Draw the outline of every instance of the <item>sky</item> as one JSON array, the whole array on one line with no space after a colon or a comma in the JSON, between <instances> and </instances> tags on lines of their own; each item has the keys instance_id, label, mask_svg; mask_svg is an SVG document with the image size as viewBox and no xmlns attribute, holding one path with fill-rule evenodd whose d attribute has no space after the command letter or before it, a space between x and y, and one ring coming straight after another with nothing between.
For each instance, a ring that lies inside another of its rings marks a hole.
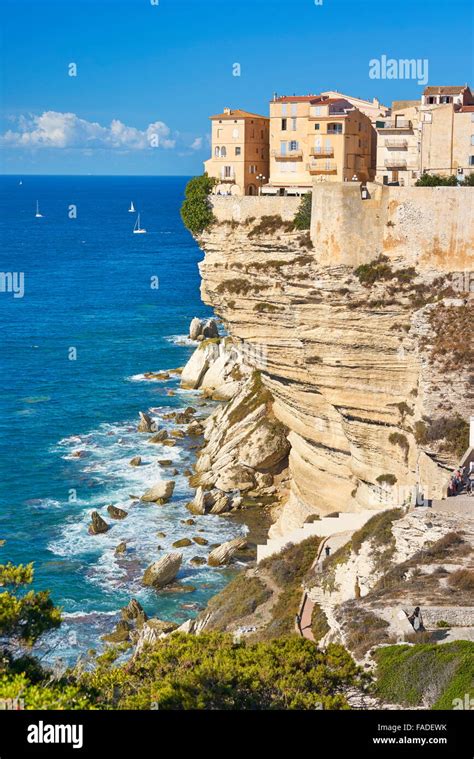
<instances>
[{"instance_id":1,"label":"sky","mask_svg":"<svg viewBox=\"0 0 474 759\"><path fill-rule=\"evenodd\" d=\"M226 106L268 115L268 103L273 94L309 94L331 89L390 105L393 100L419 98L424 86L415 79L370 78L371 60L410 58L428 62L428 85L473 83L473 13L471 0L0 0L1 30L0 71L0 174L111 174L192 175L203 172L202 162L209 156L210 115L220 112Z\"/></svg>"}]
</instances>

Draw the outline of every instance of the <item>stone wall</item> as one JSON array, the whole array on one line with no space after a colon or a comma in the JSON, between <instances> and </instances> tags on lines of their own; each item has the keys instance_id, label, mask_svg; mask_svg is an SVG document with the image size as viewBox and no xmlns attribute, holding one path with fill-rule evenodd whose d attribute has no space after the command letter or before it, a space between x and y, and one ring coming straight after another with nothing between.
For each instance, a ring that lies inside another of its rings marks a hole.
<instances>
[{"instance_id":1,"label":"stone wall","mask_svg":"<svg viewBox=\"0 0 474 759\"><path fill-rule=\"evenodd\" d=\"M392 259L402 259L408 265L415 265L420 269L438 269L442 271L464 271L472 269L474 241L474 192L472 188L450 187L399 187L368 183L369 199L362 200L359 183L325 184L313 185L313 196L311 237L316 249L321 252L320 263L356 266L370 262L382 254Z\"/></svg>"},{"instance_id":2,"label":"stone wall","mask_svg":"<svg viewBox=\"0 0 474 759\"><path fill-rule=\"evenodd\" d=\"M244 223L249 219L253 218L257 220L263 216L272 216L276 215L281 216L284 221L292 221L302 199L298 197L274 196L218 196L210 195L210 201L213 207L213 211L215 216L219 222L231 221Z\"/></svg>"},{"instance_id":3,"label":"stone wall","mask_svg":"<svg viewBox=\"0 0 474 759\"><path fill-rule=\"evenodd\" d=\"M444 621L454 627L470 627L474 626L474 607L470 606L462 607L428 607L424 606L421 609L424 625L428 628L434 628L439 621Z\"/></svg>"}]
</instances>

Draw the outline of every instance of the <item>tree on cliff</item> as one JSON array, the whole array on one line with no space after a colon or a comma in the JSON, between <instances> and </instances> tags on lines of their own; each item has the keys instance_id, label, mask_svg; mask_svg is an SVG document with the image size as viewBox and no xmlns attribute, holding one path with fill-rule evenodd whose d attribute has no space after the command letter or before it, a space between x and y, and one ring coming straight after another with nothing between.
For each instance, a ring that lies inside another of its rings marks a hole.
<instances>
[{"instance_id":1,"label":"tree on cliff","mask_svg":"<svg viewBox=\"0 0 474 759\"><path fill-rule=\"evenodd\" d=\"M299 230L306 230L310 229L311 223L312 193L307 193L301 197L300 204L294 218L294 227Z\"/></svg>"},{"instance_id":2,"label":"tree on cliff","mask_svg":"<svg viewBox=\"0 0 474 759\"><path fill-rule=\"evenodd\" d=\"M185 189L185 199L181 207L181 217L185 225L192 234L199 234L209 227L213 223L214 219L212 208L209 202L209 195L216 182L214 178L209 177L206 173L201 176L195 177L189 181Z\"/></svg>"}]
</instances>

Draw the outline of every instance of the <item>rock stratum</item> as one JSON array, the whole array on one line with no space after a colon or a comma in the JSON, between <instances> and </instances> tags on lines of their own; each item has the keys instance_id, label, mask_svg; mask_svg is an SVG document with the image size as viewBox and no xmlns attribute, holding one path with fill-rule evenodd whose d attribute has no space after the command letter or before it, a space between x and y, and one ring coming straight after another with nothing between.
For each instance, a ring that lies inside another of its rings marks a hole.
<instances>
[{"instance_id":1,"label":"rock stratum","mask_svg":"<svg viewBox=\"0 0 474 759\"><path fill-rule=\"evenodd\" d=\"M269 534L282 536L303 525L311 515L385 508L408 502L415 487L431 498L444 497L451 467L457 464L467 435L467 420L472 412L473 354L469 341L469 324L473 325L473 293L458 290L459 273L439 269L436 263L418 268L411 252L408 266L401 245L357 269L347 264L331 263L331 243L326 234L321 245L306 232L293 230L291 223L275 216L243 221L218 221L197 239L206 256L200 264L202 298L223 321L235 349L257 374L267 395L265 406L287 436L288 450L276 445L281 455L289 454L289 494ZM204 351L218 349L202 347L201 364L184 374L189 386L198 387L210 365L205 365ZM214 459L225 453L225 441L209 431L207 435L216 440ZM225 478L216 483L223 490L239 487L239 473L234 468L235 479L226 487ZM234 390L231 367L224 387ZM203 467L204 450L198 469L212 468L210 458ZM260 460L256 470L266 471ZM211 485L216 485L215 468ZM222 357L221 370L228 359Z\"/></svg>"}]
</instances>

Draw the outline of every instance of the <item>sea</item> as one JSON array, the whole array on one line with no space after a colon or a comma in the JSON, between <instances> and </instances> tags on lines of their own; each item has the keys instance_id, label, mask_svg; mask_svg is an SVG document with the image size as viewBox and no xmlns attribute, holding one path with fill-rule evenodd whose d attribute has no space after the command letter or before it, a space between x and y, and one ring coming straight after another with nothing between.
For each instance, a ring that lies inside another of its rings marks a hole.
<instances>
[{"instance_id":1,"label":"sea","mask_svg":"<svg viewBox=\"0 0 474 759\"><path fill-rule=\"evenodd\" d=\"M173 431L173 422L164 416L193 405L199 417L210 413L197 392L179 389L179 375L171 371L185 364L195 346L187 337L191 318L212 316L212 311L201 302L198 265L204 255L182 223L179 212L187 177L1 176L0 181L0 272L3 276L0 294L0 450L2 471L0 485L0 562L34 563L34 589L48 589L64 615L61 627L43 638L39 649L46 660L73 662L86 651L103 649L102 635L112 631L121 609L134 596L149 615L181 623L192 617L230 580L232 570L191 565L193 556L206 556L210 548L196 544L182 549L184 562L177 578L182 585L195 587L192 592L158 592L141 586L144 568L172 550L172 543L180 538L203 536L211 546L241 534L246 528L219 516L196 516L194 525L183 524L191 515L185 506L193 494L183 470L191 468L197 453L188 439L177 438L175 447L148 444L148 435L137 432L139 410L150 413L160 427ZM178 472L173 500L163 507L137 500L147 487L169 477L158 461L170 458ZM97 510L111 527L105 535L88 534L91 511ZM125 509L129 515L121 521L110 519L106 509L109 504ZM132 201L148 234L132 234L137 214L128 210ZM168 380L146 380L146 372L171 370ZM126 540L127 553L116 557L115 547ZM142 456L142 466L131 467L130 458Z\"/></svg>"}]
</instances>

